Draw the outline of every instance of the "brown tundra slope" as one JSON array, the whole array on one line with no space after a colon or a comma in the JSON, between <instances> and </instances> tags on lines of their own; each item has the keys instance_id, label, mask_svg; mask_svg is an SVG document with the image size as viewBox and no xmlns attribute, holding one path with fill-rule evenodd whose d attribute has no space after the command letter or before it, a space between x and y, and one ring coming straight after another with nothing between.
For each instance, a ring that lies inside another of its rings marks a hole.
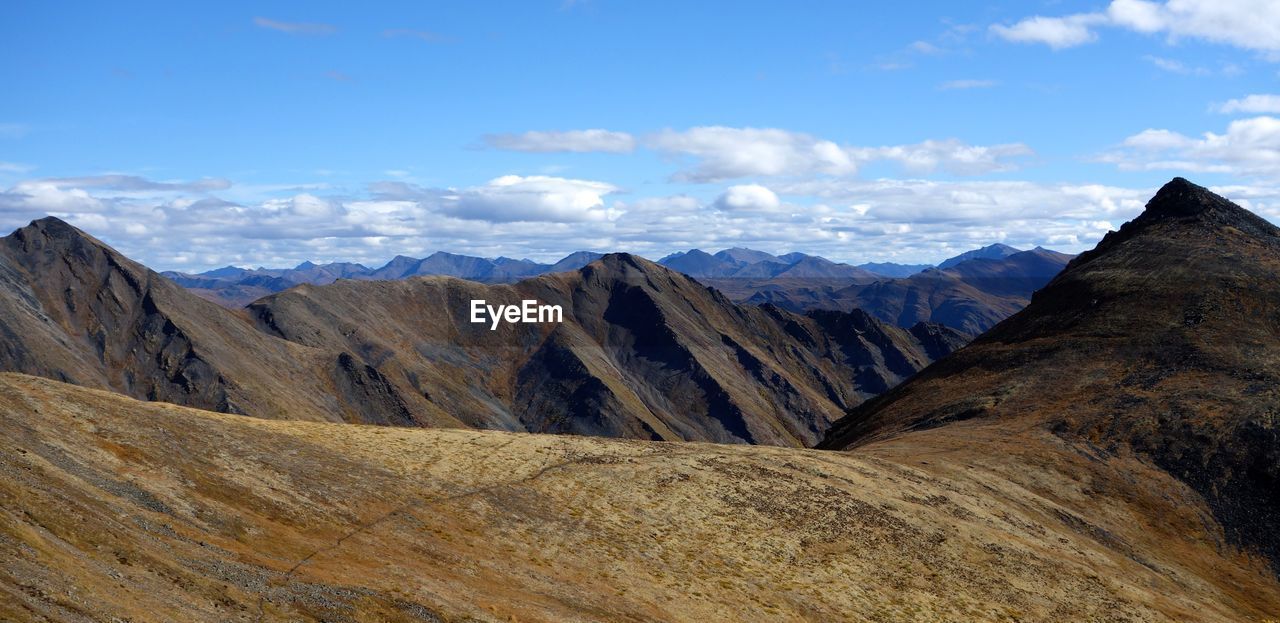
<instances>
[{"instance_id":1,"label":"brown tundra slope","mask_svg":"<svg viewBox=\"0 0 1280 623\"><path fill-rule=\"evenodd\" d=\"M1100 457L1133 456L1179 479L1201 496L1228 544L1246 549L1280 566L1280 229L1206 189L1177 177L1157 193L1139 217L1106 236L1095 249L1078 257L1022 311L898 388L860 407L834 427L822 447L853 448L964 420L1009 434L1050 433L1073 444L1087 444Z\"/></svg>"},{"instance_id":2,"label":"brown tundra slope","mask_svg":"<svg viewBox=\"0 0 1280 623\"><path fill-rule=\"evenodd\" d=\"M1280 615L1280 585L1265 565L1229 545L1199 493L1149 462L1033 427L976 419L908 434L847 453L760 446L647 442L450 429L420 429L254 419L137 400L35 377L0 373L0 621L328 621L999 621L1264 622Z\"/></svg>"},{"instance_id":3,"label":"brown tundra slope","mask_svg":"<svg viewBox=\"0 0 1280 623\"><path fill-rule=\"evenodd\" d=\"M246 315L210 304L56 218L45 218L0 239L0 370L33 374L146 399L257 417L418 426L468 427L653 439L812 445L843 411L894 385L963 343L963 336L943 327L923 323L903 331L856 312L801 315L776 309L740 306L672 271L632 256L612 255L575 272L544 276L514 285L487 285L441 277L387 282L341 281L329 286L304 286L255 302ZM527 297L564 307L563 324L505 325L495 331L469 321L471 298L515 305Z\"/></svg>"}]
</instances>

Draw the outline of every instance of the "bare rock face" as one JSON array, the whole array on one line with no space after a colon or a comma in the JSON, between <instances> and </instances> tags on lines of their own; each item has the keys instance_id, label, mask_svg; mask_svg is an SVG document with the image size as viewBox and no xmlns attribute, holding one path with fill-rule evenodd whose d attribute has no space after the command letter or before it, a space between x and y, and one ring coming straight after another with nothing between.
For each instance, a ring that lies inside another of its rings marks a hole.
<instances>
[{"instance_id":1,"label":"bare rock face","mask_svg":"<svg viewBox=\"0 0 1280 623\"><path fill-rule=\"evenodd\" d=\"M1020 312L914 379L858 408L833 428L823 447L846 448L960 420L1006 421L1011 428L1034 424L1066 439L1086 441L1110 453L1137 452L1202 494L1231 542L1265 555L1280 570L1280 368L1280 229L1208 190L1178 177L1159 190L1140 216L1104 238L1095 249L1078 257Z\"/></svg>"}]
</instances>

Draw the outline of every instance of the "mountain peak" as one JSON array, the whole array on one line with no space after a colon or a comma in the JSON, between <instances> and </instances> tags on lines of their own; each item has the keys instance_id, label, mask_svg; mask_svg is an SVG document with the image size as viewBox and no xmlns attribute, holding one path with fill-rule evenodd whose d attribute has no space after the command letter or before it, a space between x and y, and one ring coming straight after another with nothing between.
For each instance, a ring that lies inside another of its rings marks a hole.
<instances>
[{"instance_id":1,"label":"mountain peak","mask_svg":"<svg viewBox=\"0 0 1280 623\"><path fill-rule=\"evenodd\" d=\"M1181 177L1175 177L1161 188L1147 204L1145 214L1156 216L1193 216L1215 208L1240 210L1233 203L1203 187L1195 184Z\"/></svg>"},{"instance_id":2,"label":"mountain peak","mask_svg":"<svg viewBox=\"0 0 1280 623\"><path fill-rule=\"evenodd\" d=\"M1082 255L1083 261L1090 261L1098 255L1144 232L1151 232L1156 226L1163 229L1197 227L1207 230L1230 228L1258 238L1272 238L1280 236L1280 229L1263 218L1204 187L1195 184L1181 177L1176 177L1158 190L1147 204L1143 213L1103 239L1095 249Z\"/></svg>"},{"instance_id":3,"label":"mountain peak","mask_svg":"<svg viewBox=\"0 0 1280 623\"><path fill-rule=\"evenodd\" d=\"M20 232L24 230L32 230L44 233L48 237L55 238L78 237L88 237L83 232L59 218L54 216L47 216L42 218L34 220L26 227L18 230Z\"/></svg>"}]
</instances>

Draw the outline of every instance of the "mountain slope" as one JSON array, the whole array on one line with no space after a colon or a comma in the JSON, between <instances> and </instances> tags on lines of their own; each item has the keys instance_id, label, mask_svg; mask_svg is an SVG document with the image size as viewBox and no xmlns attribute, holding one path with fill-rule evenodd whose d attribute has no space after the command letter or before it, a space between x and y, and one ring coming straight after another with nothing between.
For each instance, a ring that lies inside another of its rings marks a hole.
<instances>
[{"instance_id":1,"label":"mountain slope","mask_svg":"<svg viewBox=\"0 0 1280 623\"><path fill-rule=\"evenodd\" d=\"M137 398L172 402L212 410L274 418L323 419L333 404L319 398L324 386L313 370L320 362L319 352L281 340L267 339L242 318L196 296L54 217L38 220L0 240L0 369L35 374L96 388L108 388Z\"/></svg>"},{"instance_id":2,"label":"mountain slope","mask_svg":"<svg viewBox=\"0 0 1280 623\"><path fill-rule=\"evenodd\" d=\"M1070 260L1071 256L1039 248L1029 251L1017 252L998 259L969 259L945 269L927 269L900 279L869 278L857 276L829 277L811 276L792 278L788 272L770 279L703 279L706 283L722 290L735 301L753 304L771 304L795 311L818 309L862 309L883 321L906 327L924 321L944 324L971 335L979 334L1025 306L1034 291L1049 281Z\"/></svg>"},{"instance_id":3,"label":"mountain slope","mask_svg":"<svg viewBox=\"0 0 1280 623\"><path fill-rule=\"evenodd\" d=\"M1118 457L1088 456L1048 433L1031 443L994 434L958 440L922 433L911 446L882 444L855 454L783 448L657 443L455 430L392 429L341 424L265 421L137 401L33 377L0 374L0 576L0 619L8 621L802 621L1264 621L1280 609L1280 584L1242 558L1187 537L1205 526L1195 494L1161 472Z\"/></svg>"},{"instance_id":4,"label":"mountain slope","mask_svg":"<svg viewBox=\"0 0 1280 623\"><path fill-rule=\"evenodd\" d=\"M1137 453L1202 494L1230 542L1264 555L1280 570L1280 440L1276 418L1280 405L1280 229L1207 190L1179 178L1162 187L1141 215L1077 258L1033 299L1028 307L904 385L854 411L830 432L823 447L846 448L961 420L991 421L1009 429L1052 431L1062 438L1090 443L1109 456Z\"/></svg>"},{"instance_id":5,"label":"mountain slope","mask_svg":"<svg viewBox=\"0 0 1280 623\"><path fill-rule=\"evenodd\" d=\"M409 411L446 412L474 427L658 439L811 445L843 410L896 384L960 344L962 337L940 327L920 327L915 333L888 326L860 313L802 316L774 308L741 307L680 274L634 256L614 253L575 272L548 275L510 285L489 285L438 278L385 282L344 281L323 288L304 286L257 301L247 309L263 331L310 347L339 349L373 372ZM562 307L564 323L488 325L471 323L472 300L515 306L525 299Z\"/></svg>"}]
</instances>

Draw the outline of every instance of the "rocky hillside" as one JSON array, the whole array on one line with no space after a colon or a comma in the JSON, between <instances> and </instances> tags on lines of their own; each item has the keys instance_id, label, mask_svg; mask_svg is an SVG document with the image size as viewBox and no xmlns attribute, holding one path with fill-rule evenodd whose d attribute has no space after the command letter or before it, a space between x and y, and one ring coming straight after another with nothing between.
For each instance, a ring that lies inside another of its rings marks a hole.
<instances>
[{"instance_id":1,"label":"rocky hillside","mask_svg":"<svg viewBox=\"0 0 1280 623\"><path fill-rule=\"evenodd\" d=\"M0 333L0 369L39 375L140 398L268 418L327 420L409 426L458 426L655 439L810 445L847 409L891 387L962 343L960 335L932 324L899 330L857 313L799 315L774 308L741 307L681 275L635 257L615 254L574 272L549 275L507 286L436 277L386 281L341 281L328 286L303 286L260 301L240 314L208 303L58 219L47 217L0 240ZM470 300L497 305L532 299L563 307L564 323L505 325L471 324Z\"/></svg>"},{"instance_id":2,"label":"rocky hillside","mask_svg":"<svg viewBox=\"0 0 1280 623\"><path fill-rule=\"evenodd\" d=\"M1049 430L1064 440L1088 444L1101 457L1138 456L1187 484L1201 495L1230 543L1267 558L1280 570L1280 367L1280 229L1201 187L1178 178L1161 188L1140 216L1104 238L1095 249L1078 257L1020 312L906 384L862 406L837 425L824 443L825 448L847 448L963 420L986 422L1008 431Z\"/></svg>"},{"instance_id":3,"label":"rocky hillside","mask_svg":"<svg viewBox=\"0 0 1280 623\"><path fill-rule=\"evenodd\" d=\"M35 374L91 387L110 389L139 399L172 402L210 410L275 418L324 419L334 405L323 382L314 372L321 364L322 353L281 340L267 338L241 318L196 296L52 216L35 222L0 240L0 354L0 369Z\"/></svg>"},{"instance_id":4,"label":"rocky hillside","mask_svg":"<svg viewBox=\"0 0 1280 623\"><path fill-rule=\"evenodd\" d=\"M772 307L740 306L683 275L634 256L614 253L575 272L549 275L511 285L486 285L454 279L428 278L379 282L344 281L325 287L301 287L254 302L247 310L264 332L313 348L338 348L352 357L345 365L375 373L381 388L370 404L392 395L411 413L442 411L474 427L656 439L812 445L844 410L893 386L964 342L963 336L940 326L922 324L909 330L888 326L860 312L800 315ZM472 299L512 306L531 299L563 309L561 324L472 324L468 310Z\"/></svg>"}]
</instances>

